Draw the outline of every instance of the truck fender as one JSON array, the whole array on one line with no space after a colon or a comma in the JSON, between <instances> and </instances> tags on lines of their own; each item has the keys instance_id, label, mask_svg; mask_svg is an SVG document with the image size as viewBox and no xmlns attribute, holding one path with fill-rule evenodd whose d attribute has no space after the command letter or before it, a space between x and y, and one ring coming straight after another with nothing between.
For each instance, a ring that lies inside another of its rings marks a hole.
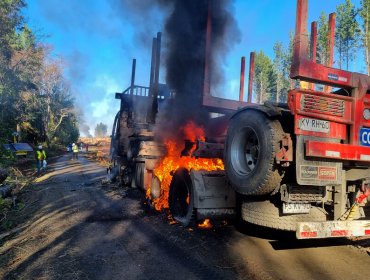
<instances>
[{"instance_id":1,"label":"truck fender","mask_svg":"<svg viewBox=\"0 0 370 280\"><path fill-rule=\"evenodd\" d=\"M232 115L230 119L234 118L237 115L245 111L251 110L256 111L262 112L263 113L269 117L272 118L280 117L282 115L281 112L282 108L280 108L277 106L269 102L265 102L265 104L254 104L248 105L240 109Z\"/></svg>"}]
</instances>

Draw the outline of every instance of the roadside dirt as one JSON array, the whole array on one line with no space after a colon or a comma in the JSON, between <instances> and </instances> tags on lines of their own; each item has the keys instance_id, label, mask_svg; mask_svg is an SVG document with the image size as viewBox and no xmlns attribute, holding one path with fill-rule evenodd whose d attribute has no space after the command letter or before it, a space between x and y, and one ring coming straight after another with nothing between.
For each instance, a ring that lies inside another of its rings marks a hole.
<instances>
[{"instance_id":1,"label":"roadside dirt","mask_svg":"<svg viewBox=\"0 0 370 280\"><path fill-rule=\"evenodd\" d=\"M34 182L24 193L27 221L13 234L0 240L0 279L213 279L368 279L370 259L366 251L356 248L364 240L352 241L342 239L299 241L295 239L293 234L270 231L242 223L234 225L216 224L210 229L190 228L186 229L177 224L170 224L166 213L154 213L144 207L142 201L142 194L139 190L117 188L113 185L102 185L102 180L106 177L104 168L82 156L78 161L71 161L67 154L52 164L48 173Z\"/></svg>"}]
</instances>

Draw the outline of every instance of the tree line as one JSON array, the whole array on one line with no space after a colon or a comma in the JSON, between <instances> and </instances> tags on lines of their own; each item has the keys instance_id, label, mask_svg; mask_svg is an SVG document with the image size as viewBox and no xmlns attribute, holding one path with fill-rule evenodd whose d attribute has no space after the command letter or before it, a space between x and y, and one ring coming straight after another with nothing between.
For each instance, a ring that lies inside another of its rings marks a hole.
<instances>
[{"instance_id":1,"label":"tree line","mask_svg":"<svg viewBox=\"0 0 370 280\"><path fill-rule=\"evenodd\" d=\"M335 48L335 53L334 66L341 69L349 70L351 64L356 63L358 57L363 54L367 73L370 74L370 0L362 0L359 7L355 7L351 0L345 0L345 2L336 6ZM276 42L273 47L274 56L271 60L263 51L256 51L255 58L255 74L253 90L253 98L255 102L262 103L267 100L278 102L286 102L288 90L295 88L295 84L289 77L293 48L293 33L290 33L288 46L284 46L281 42ZM327 65L329 57L328 48L328 16L323 11L317 21L318 30L317 37L317 49L316 62Z\"/></svg>"},{"instance_id":2,"label":"tree line","mask_svg":"<svg viewBox=\"0 0 370 280\"><path fill-rule=\"evenodd\" d=\"M41 41L27 24L21 12L26 5L25 0L0 0L0 143L13 139L11 135L17 132L23 142L27 142L35 144L43 142L48 144L57 143L66 144L77 140L79 136L78 123L77 119L78 115L76 110L69 83L63 76L63 60L59 57L52 55L52 48Z\"/></svg>"},{"instance_id":3,"label":"tree line","mask_svg":"<svg viewBox=\"0 0 370 280\"><path fill-rule=\"evenodd\" d=\"M41 41L27 24L21 12L26 5L25 0L0 0L0 143L12 138L12 133L19 132L22 141L36 144L41 142L65 144L76 141L79 135L78 124L78 113L75 106L69 83L63 76L63 60L59 57L52 55L52 48ZM350 0L346 0L336 8L335 67L347 70L360 54L364 54L367 74L370 74L370 0L362 0L358 8ZM254 101L261 103L267 100L278 102L286 102L288 90L296 86L289 76L293 45L293 36L291 32L289 42L286 47L280 42L276 42L273 47L274 58L270 58L262 51L257 51L255 58L255 76L253 92ZM328 16L322 12L318 20L317 55L316 59L318 63L326 64L328 60ZM104 134L104 128L99 124L96 129L96 134Z\"/></svg>"}]
</instances>

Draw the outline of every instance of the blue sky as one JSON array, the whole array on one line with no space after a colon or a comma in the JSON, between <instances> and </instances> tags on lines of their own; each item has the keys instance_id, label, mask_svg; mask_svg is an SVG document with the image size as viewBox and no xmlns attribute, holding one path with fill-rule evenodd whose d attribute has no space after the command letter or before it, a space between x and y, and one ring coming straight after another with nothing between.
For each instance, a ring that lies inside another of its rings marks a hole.
<instances>
[{"instance_id":1,"label":"blue sky","mask_svg":"<svg viewBox=\"0 0 370 280\"><path fill-rule=\"evenodd\" d=\"M119 101L114 99L114 92L121 92L129 86L131 75L131 65L133 57L137 59L137 65L136 84L147 86L149 82L149 74L152 37L159 31L163 30L165 11L160 11L148 5L138 13L133 15L131 6L143 0L26 0L28 6L24 11L28 23L41 37L44 42L54 46L54 54L63 57L66 66L65 73L66 77L70 81L77 104L82 110L86 124L90 127L90 133L93 134L96 124L100 122L107 124L110 132L114 117L119 108ZM241 40L225 58L224 73L227 83L224 88L229 98L237 98L238 94L240 66L240 56L246 56L248 65L249 53L254 50L261 50L273 57L273 44L277 41L281 41L286 47L289 39L289 32L294 31L295 20L296 0L235 0L233 12L241 33ZM336 6L345 0L309 0L309 22L318 19L321 12L329 13L335 11ZM165 69L161 69L160 81L164 83L164 73ZM358 8L360 0L351 0ZM363 72L362 67L352 69L358 72Z\"/></svg>"}]
</instances>

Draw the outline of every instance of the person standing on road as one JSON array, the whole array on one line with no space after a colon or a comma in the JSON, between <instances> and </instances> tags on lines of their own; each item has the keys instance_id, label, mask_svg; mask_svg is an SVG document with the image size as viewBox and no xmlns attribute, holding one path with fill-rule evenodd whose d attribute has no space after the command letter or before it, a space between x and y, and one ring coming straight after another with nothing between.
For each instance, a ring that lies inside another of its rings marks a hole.
<instances>
[{"instance_id":1,"label":"person standing on road","mask_svg":"<svg viewBox=\"0 0 370 280\"><path fill-rule=\"evenodd\" d=\"M35 158L37 162L37 176L39 177L41 174L41 169L43 169L43 163L45 159L46 161L46 154L44 150L43 149L42 145L39 145L35 155Z\"/></svg>"},{"instance_id":2,"label":"person standing on road","mask_svg":"<svg viewBox=\"0 0 370 280\"><path fill-rule=\"evenodd\" d=\"M72 159L78 159L78 155L79 149L78 144L77 146L74 142L72 145L72 150L73 154Z\"/></svg>"}]
</instances>

